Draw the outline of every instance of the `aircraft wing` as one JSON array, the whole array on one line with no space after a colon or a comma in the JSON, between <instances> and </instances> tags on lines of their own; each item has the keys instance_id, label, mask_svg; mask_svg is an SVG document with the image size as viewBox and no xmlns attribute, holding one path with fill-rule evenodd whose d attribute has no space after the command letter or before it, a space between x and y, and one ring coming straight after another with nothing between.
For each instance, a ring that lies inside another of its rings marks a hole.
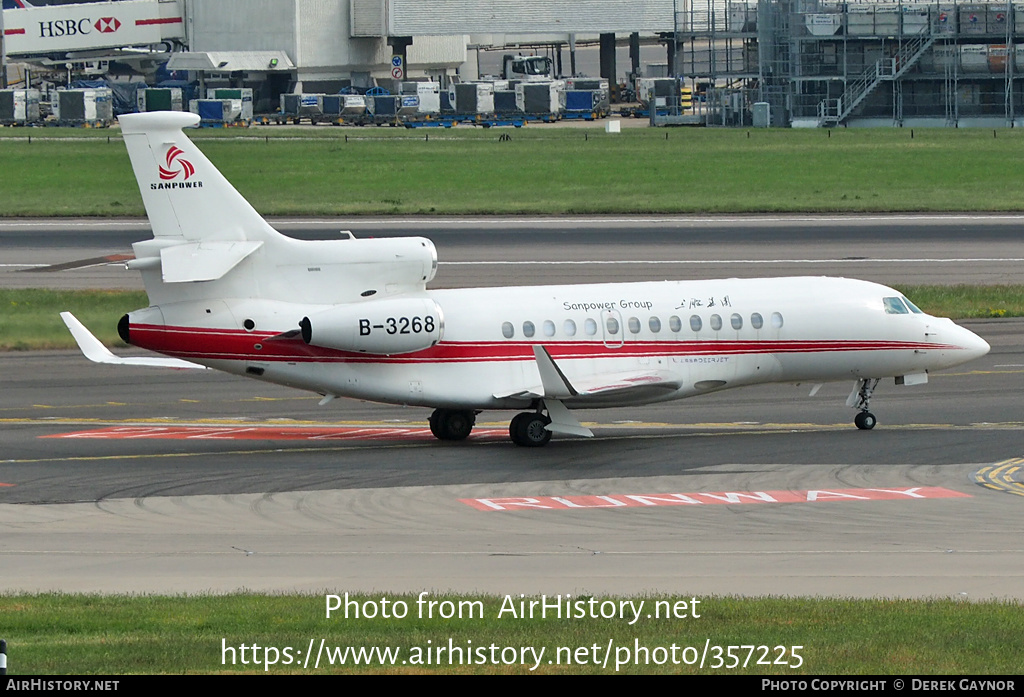
<instances>
[{"instance_id":1,"label":"aircraft wing","mask_svg":"<svg viewBox=\"0 0 1024 697\"><path fill-rule=\"evenodd\" d=\"M544 398L564 400L570 399L574 402L584 401L589 397L596 398L612 395L627 396L629 392L674 391L679 387L678 377L669 372L653 370L605 373L569 380L543 346L535 346L534 351L543 384L521 390L493 395L498 398Z\"/></svg>"},{"instance_id":2,"label":"aircraft wing","mask_svg":"<svg viewBox=\"0 0 1024 697\"><path fill-rule=\"evenodd\" d=\"M152 357L120 357L113 354L70 312L61 312L60 316L72 334L86 358L94 362L107 364L173 368L180 369L205 369L205 366L174 358Z\"/></svg>"}]
</instances>

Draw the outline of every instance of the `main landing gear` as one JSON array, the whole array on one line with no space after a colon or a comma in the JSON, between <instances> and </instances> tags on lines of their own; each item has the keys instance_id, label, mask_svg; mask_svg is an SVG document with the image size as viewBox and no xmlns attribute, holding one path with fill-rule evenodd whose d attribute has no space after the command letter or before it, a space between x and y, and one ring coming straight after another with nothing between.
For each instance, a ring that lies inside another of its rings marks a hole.
<instances>
[{"instance_id":1,"label":"main landing gear","mask_svg":"<svg viewBox=\"0 0 1024 697\"><path fill-rule=\"evenodd\" d=\"M515 416L511 421L509 431L511 439L517 446L530 447L541 447L545 445L551 440L552 432L546 428L552 422L549 417L539 412L523 412Z\"/></svg>"},{"instance_id":2,"label":"main landing gear","mask_svg":"<svg viewBox=\"0 0 1024 697\"><path fill-rule=\"evenodd\" d=\"M470 434L475 424L476 412L470 410L448 409L438 408L432 413L429 419L431 433L440 440L451 441L465 440ZM551 440L552 432L546 428L552 421L548 416L539 412L524 412L517 415L511 421L509 432L512 441L517 445L525 447L540 447L545 445Z\"/></svg>"},{"instance_id":3,"label":"main landing gear","mask_svg":"<svg viewBox=\"0 0 1024 697\"><path fill-rule=\"evenodd\" d=\"M429 418L429 424L431 432L437 439L451 441L458 441L466 439L470 434L475 424L476 412L469 410L447 409L436 409Z\"/></svg>"},{"instance_id":4,"label":"main landing gear","mask_svg":"<svg viewBox=\"0 0 1024 697\"><path fill-rule=\"evenodd\" d=\"M877 422L876 418L869 410L869 404L875 388L879 382L879 379L873 379L866 378L858 380L848 402L849 406L859 409L859 412L854 419L854 423L859 430L870 430L874 428Z\"/></svg>"}]
</instances>

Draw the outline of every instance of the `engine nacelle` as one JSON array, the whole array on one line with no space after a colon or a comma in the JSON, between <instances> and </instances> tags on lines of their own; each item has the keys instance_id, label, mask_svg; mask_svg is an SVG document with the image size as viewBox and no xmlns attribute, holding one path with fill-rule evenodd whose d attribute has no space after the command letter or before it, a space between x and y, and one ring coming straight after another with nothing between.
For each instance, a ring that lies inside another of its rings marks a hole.
<instances>
[{"instance_id":1,"label":"engine nacelle","mask_svg":"<svg viewBox=\"0 0 1024 697\"><path fill-rule=\"evenodd\" d=\"M395 298L336 306L304 318L299 323L303 340L309 345L346 351L383 355L403 354L428 349L442 340L444 325L443 314L436 302L426 298Z\"/></svg>"}]
</instances>

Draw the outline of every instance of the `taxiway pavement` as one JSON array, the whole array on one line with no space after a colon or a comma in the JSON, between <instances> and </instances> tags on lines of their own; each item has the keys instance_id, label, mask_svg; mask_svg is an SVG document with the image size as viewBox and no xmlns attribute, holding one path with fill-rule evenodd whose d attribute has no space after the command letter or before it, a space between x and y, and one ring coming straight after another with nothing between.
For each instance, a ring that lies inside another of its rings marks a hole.
<instances>
[{"instance_id":1,"label":"taxiway pavement","mask_svg":"<svg viewBox=\"0 0 1024 697\"><path fill-rule=\"evenodd\" d=\"M636 593L1001 598L1024 598L1024 478L1014 461L1024 455L1024 322L991 320L967 324L994 346L989 356L914 387L881 386L872 405L880 426L860 433L843 403L851 385L827 385L811 399L808 386L764 386L663 405L583 413L599 437L593 440L557 438L543 450L518 449L505 438L508 414L484 412L475 438L460 444L439 443L425 433L427 411L338 400L320 409L317 397L219 374L98 366L69 351L3 354L0 477L0 589L108 592L351 591L453 590L504 593ZM789 274L838 274L889 282L1021 283L1020 216L982 216L950 219L756 220L739 225L727 220L533 221L504 227L488 221L337 221L297 224L292 233L320 236L343 225L373 235L411 229L436 239L441 257L440 285L460 285ZM124 251L116 245L147 236L144 228L45 231L0 224L4 263L54 263ZM136 278L109 265L51 273L57 287L109 285L111 277ZM45 275L2 267L0 286L17 279ZM635 499L680 501L679 505L619 505Z\"/></svg>"}]
</instances>

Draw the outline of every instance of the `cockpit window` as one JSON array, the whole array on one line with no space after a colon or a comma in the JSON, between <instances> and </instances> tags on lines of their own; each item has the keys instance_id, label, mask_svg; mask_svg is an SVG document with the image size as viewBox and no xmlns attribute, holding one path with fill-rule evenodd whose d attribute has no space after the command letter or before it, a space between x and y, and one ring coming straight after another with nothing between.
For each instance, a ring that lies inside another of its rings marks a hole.
<instances>
[{"instance_id":1,"label":"cockpit window","mask_svg":"<svg viewBox=\"0 0 1024 697\"><path fill-rule=\"evenodd\" d=\"M883 300L884 307L887 314L908 314L908 309L900 297L885 297Z\"/></svg>"},{"instance_id":2,"label":"cockpit window","mask_svg":"<svg viewBox=\"0 0 1024 697\"><path fill-rule=\"evenodd\" d=\"M904 296L901 296L902 301L908 306L912 313L919 314L924 314L922 310L921 310L914 304L908 299Z\"/></svg>"}]
</instances>

